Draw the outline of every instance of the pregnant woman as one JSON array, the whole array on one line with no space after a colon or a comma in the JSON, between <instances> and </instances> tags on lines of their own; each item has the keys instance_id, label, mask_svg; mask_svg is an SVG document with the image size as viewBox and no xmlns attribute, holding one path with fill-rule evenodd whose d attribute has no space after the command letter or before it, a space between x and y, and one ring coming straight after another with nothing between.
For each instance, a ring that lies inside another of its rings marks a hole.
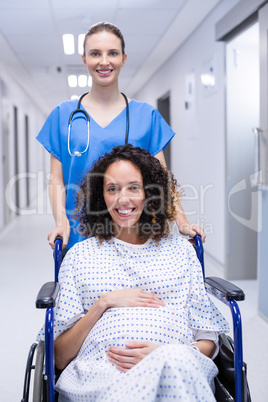
<instances>
[{"instance_id":1,"label":"pregnant woman","mask_svg":"<svg viewBox=\"0 0 268 402\"><path fill-rule=\"evenodd\" d=\"M212 360L217 353L218 332L228 331L228 325L223 317L207 296L203 283L201 268L192 245L183 238L169 234L169 223L173 218L178 196L176 179L166 170L158 160L142 149L127 145L117 147L110 153L100 158L83 180L77 197L76 214L81 234L87 238L70 249L60 269L60 292L55 310L55 365L63 371L56 385L60 401L164 401L172 399L186 401L215 401L213 390L217 368ZM41 330L39 338L44 337Z\"/></svg>"}]
</instances>

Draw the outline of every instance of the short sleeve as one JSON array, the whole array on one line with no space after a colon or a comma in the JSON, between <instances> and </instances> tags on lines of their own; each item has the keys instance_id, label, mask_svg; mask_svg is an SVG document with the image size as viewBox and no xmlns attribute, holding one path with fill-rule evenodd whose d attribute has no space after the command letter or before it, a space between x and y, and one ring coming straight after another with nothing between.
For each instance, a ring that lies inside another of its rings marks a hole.
<instances>
[{"instance_id":1,"label":"short sleeve","mask_svg":"<svg viewBox=\"0 0 268 402\"><path fill-rule=\"evenodd\" d=\"M50 114L36 138L45 148L46 150L54 156L60 161L62 162L61 142L60 139L60 108L56 107Z\"/></svg>"},{"instance_id":2,"label":"short sleeve","mask_svg":"<svg viewBox=\"0 0 268 402\"><path fill-rule=\"evenodd\" d=\"M193 341L191 345L192 345L199 340L203 340L204 339L213 341L216 346L215 352L214 353L212 357L212 360L214 360L218 354L219 350L219 341L218 332L212 331L208 331L195 330L193 331L194 343Z\"/></svg>"},{"instance_id":3,"label":"short sleeve","mask_svg":"<svg viewBox=\"0 0 268 402\"><path fill-rule=\"evenodd\" d=\"M159 112L155 109L153 109L152 114L152 122L150 142L149 148L149 152L154 156L160 152L162 150L164 150L171 140L175 134L171 128L164 119Z\"/></svg>"}]
</instances>

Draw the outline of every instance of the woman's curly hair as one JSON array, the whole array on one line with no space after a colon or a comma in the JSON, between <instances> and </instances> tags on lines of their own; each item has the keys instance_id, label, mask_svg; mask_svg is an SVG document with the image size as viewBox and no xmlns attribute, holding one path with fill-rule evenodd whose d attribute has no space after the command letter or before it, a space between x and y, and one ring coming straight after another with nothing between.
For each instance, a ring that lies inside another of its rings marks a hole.
<instances>
[{"instance_id":1,"label":"woman's curly hair","mask_svg":"<svg viewBox=\"0 0 268 402\"><path fill-rule=\"evenodd\" d=\"M92 169L86 174L82 180L79 192L77 193L76 204L74 215L79 221L79 229L80 234L86 237L97 236L101 243L104 239L108 240L114 235L113 222L105 203L103 193L103 183L105 174L110 165L121 160L129 161L138 168L141 173L143 180L143 186L145 197L143 211L138 222L138 235L142 238L153 238L158 241L169 233L169 222L173 221L176 210L176 201L179 196L177 189L177 182L172 173L162 166L158 159L145 150L128 144L123 146L117 146L109 153L107 153L96 161Z\"/></svg>"}]
</instances>

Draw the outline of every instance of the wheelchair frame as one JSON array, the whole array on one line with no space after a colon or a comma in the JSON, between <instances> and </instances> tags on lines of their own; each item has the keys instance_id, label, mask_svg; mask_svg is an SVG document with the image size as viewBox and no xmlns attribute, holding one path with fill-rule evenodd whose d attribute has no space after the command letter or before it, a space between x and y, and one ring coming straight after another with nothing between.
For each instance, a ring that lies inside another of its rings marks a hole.
<instances>
[{"instance_id":1,"label":"wheelchair frame","mask_svg":"<svg viewBox=\"0 0 268 402\"><path fill-rule=\"evenodd\" d=\"M230 282L220 278L212 277L205 278L203 244L200 236L196 235L194 239L194 246L196 250L197 256L201 264L205 285L207 292L215 297L225 304L229 306L232 314L233 324L234 348L235 397L235 402L250 402L250 397L247 391L245 382L246 380L245 365L243 361L242 326L241 316L237 301L241 301L245 299L245 295L242 290ZM55 278L54 282L49 282L43 285L38 294L36 301L36 308L46 309L45 328L45 367L43 375L44 393L45 394L44 401L55 402L55 377L54 354L54 308L59 287L58 280L58 275L62 260L62 242L61 238L57 238L55 242ZM21 402L27 402L29 395L29 388L31 371L34 367L32 364L34 352L37 344L35 343L31 347L26 367L23 398Z\"/></svg>"},{"instance_id":2,"label":"wheelchair frame","mask_svg":"<svg viewBox=\"0 0 268 402\"><path fill-rule=\"evenodd\" d=\"M235 381L235 402L242 402L246 401L246 394L245 385L243 382L245 367L243 360L243 351L242 328L242 321L239 307L236 301L242 301L246 298L244 292L239 288L230 282L220 278L214 277L205 278L203 245L199 234L195 238L196 253L201 265L206 289L208 293L212 295L225 304L229 306L232 314L233 324L234 350L234 359Z\"/></svg>"}]
</instances>

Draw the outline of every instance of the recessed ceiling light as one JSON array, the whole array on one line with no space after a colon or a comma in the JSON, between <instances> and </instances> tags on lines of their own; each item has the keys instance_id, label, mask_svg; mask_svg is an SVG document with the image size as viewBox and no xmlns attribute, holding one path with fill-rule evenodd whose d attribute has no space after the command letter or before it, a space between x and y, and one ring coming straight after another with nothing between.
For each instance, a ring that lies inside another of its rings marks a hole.
<instances>
[{"instance_id":1,"label":"recessed ceiling light","mask_svg":"<svg viewBox=\"0 0 268 402\"><path fill-rule=\"evenodd\" d=\"M65 34L61 37L63 38L63 43L64 53L67 55L71 55L75 53L74 39L74 35L72 34Z\"/></svg>"},{"instance_id":2,"label":"recessed ceiling light","mask_svg":"<svg viewBox=\"0 0 268 402\"><path fill-rule=\"evenodd\" d=\"M77 76L75 75L69 75L68 78L68 83L69 87L77 87Z\"/></svg>"},{"instance_id":3,"label":"recessed ceiling light","mask_svg":"<svg viewBox=\"0 0 268 402\"><path fill-rule=\"evenodd\" d=\"M81 34L79 35L78 36L78 53L82 55L84 52L84 45L83 47L84 42L85 34Z\"/></svg>"},{"instance_id":4,"label":"recessed ceiling light","mask_svg":"<svg viewBox=\"0 0 268 402\"><path fill-rule=\"evenodd\" d=\"M86 75L79 75L78 78L78 85L79 87L83 87L87 86L88 80Z\"/></svg>"}]
</instances>

